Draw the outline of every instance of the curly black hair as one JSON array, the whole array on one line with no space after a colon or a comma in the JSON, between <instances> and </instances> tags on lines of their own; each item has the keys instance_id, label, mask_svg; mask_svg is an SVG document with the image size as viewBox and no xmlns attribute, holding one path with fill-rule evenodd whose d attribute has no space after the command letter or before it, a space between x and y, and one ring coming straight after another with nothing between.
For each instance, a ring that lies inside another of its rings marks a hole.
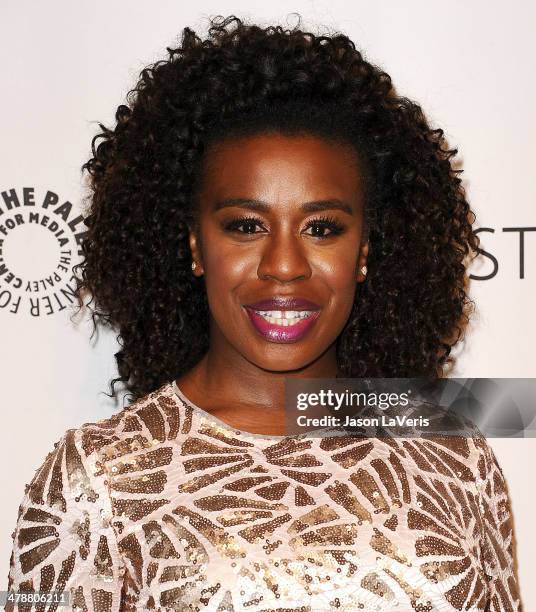
<instances>
[{"instance_id":1,"label":"curly black hair","mask_svg":"<svg viewBox=\"0 0 536 612\"><path fill-rule=\"evenodd\" d=\"M114 383L121 381L136 400L192 368L208 350L209 311L203 277L193 276L187 230L198 222L196 196L200 182L203 153L212 141L233 136L277 130L283 133L307 133L352 144L366 168L365 222L370 236L367 281L359 284L350 318L337 340L338 369L347 377L444 377L454 360L450 349L462 338L474 305L468 294L467 257L476 252L480 243L473 227L475 219L452 159L459 151L446 147L443 129L431 129L421 107L410 99L396 95L389 75L368 61L345 34L318 35L298 29L248 24L235 16L212 18L204 40L186 26L179 46L167 49L168 57L145 68L124 103L117 108L115 126L110 129L99 123L101 132L92 139L92 156L81 168L88 171L89 196L84 218L89 231L81 246L83 258L75 268L79 308L84 305L84 295L89 292L94 331L99 323L115 329L121 349L115 354L119 376L109 383L114 396Z\"/></svg>"}]
</instances>

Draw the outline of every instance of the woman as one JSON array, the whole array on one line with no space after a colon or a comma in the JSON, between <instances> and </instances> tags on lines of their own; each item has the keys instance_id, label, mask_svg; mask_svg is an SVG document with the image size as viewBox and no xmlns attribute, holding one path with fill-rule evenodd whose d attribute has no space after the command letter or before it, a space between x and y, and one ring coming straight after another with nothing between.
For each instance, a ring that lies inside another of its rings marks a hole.
<instances>
[{"instance_id":1,"label":"woman","mask_svg":"<svg viewBox=\"0 0 536 612\"><path fill-rule=\"evenodd\" d=\"M503 476L490 447L482 436L441 440L284 436L284 378L444 376L468 318L465 257L478 248L470 209L440 129L431 130L418 104L394 93L389 76L365 60L346 36L318 37L298 30L247 25L234 17L214 20L205 41L185 27L181 45L144 72L126 104L118 107L114 129L103 128L88 164L92 188L78 297L89 291L96 304L95 318L119 329L118 379L126 384L135 401L112 418L66 432L27 488L15 533L9 587L13 591L67 591L73 609L84 610L463 610L518 610L520 605L513 561L511 514Z\"/></svg>"}]
</instances>

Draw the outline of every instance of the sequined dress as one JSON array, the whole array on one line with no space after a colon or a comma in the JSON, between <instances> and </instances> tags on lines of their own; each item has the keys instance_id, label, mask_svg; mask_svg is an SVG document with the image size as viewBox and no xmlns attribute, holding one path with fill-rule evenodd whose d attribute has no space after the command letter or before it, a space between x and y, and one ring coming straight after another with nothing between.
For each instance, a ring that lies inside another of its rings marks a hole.
<instances>
[{"instance_id":1,"label":"sequined dress","mask_svg":"<svg viewBox=\"0 0 536 612\"><path fill-rule=\"evenodd\" d=\"M490 447L482 436L444 440L366 438L354 436L264 436L237 430L192 404L171 381L110 418L65 432L26 488L15 531L8 586L11 591L67 591L70 596L70 609L93 612L146 610L284 612L335 610L446 612L462 610L507 612L521 609L513 564L511 515L503 475Z\"/></svg>"}]
</instances>

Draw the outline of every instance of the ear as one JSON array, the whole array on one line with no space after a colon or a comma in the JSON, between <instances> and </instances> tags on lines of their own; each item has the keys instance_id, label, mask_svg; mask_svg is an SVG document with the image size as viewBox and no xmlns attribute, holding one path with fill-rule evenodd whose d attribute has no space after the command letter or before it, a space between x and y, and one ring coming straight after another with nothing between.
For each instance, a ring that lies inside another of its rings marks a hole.
<instances>
[{"instance_id":1,"label":"ear","mask_svg":"<svg viewBox=\"0 0 536 612\"><path fill-rule=\"evenodd\" d=\"M366 274L367 273L363 274L362 267L367 265L367 260L369 252L369 244L368 240L361 243L361 245L358 257L357 265L357 269L356 280L359 282L363 282L366 278Z\"/></svg>"},{"instance_id":2,"label":"ear","mask_svg":"<svg viewBox=\"0 0 536 612\"><path fill-rule=\"evenodd\" d=\"M362 246L369 241L369 222L365 219L363 219L363 223L361 233L361 244Z\"/></svg>"},{"instance_id":3,"label":"ear","mask_svg":"<svg viewBox=\"0 0 536 612\"><path fill-rule=\"evenodd\" d=\"M189 225L189 244L193 262L195 262L197 267L193 270L193 274L197 276L201 276L204 272L202 257L201 241L200 236L199 228L191 225Z\"/></svg>"}]
</instances>

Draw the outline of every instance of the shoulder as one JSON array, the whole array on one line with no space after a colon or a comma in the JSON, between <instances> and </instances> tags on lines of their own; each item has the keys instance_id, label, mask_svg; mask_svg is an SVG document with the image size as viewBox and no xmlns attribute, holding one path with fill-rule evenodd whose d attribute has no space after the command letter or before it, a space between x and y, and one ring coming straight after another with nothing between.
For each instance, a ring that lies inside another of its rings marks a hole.
<instances>
[{"instance_id":1,"label":"shoulder","mask_svg":"<svg viewBox=\"0 0 536 612\"><path fill-rule=\"evenodd\" d=\"M173 398L171 385L166 384L109 418L67 430L40 464L25 491L19 507L16 528L12 535L14 541L10 567L9 588L27 584L32 580L39 580L40 572L44 570L62 575L64 564L69 563L69 584L76 580L85 581L101 589L100 580L112 582L104 588L111 589L106 596L118 599L120 595L121 557L112 523L115 509L111 491L113 485L110 476L119 470L114 459L149 447L149 451L136 454L154 465L153 457L159 456L160 466L169 461L170 445L163 442L178 434L180 425L185 425L181 410ZM124 471L131 470L132 466L124 465Z\"/></svg>"},{"instance_id":2,"label":"shoulder","mask_svg":"<svg viewBox=\"0 0 536 612\"><path fill-rule=\"evenodd\" d=\"M76 429L65 432L65 440L72 439L82 455L84 460L102 467L110 461L129 452L154 448L176 437L180 429L187 431L189 422L189 414L175 399L171 383L165 383L155 390L141 398L111 417L94 422L86 423Z\"/></svg>"},{"instance_id":3,"label":"shoulder","mask_svg":"<svg viewBox=\"0 0 536 612\"><path fill-rule=\"evenodd\" d=\"M448 469L455 474L475 496L481 511L484 511L488 504L496 506L508 503L508 494L507 485L502 468L488 439L475 427L463 436L445 436L434 441L434 452L440 456L443 461L442 473L446 474Z\"/></svg>"},{"instance_id":4,"label":"shoulder","mask_svg":"<svg viewBox=\"0 0 536 612\"><path fill-rule=\"evenodd\" d=\"M401 462L401 469L404 469L408 477L420 483L424 477L437 484L441 482L448 483L449 488L463 487L471 499L479 496L483 488L492 486L498 492L504 485L502 471L487 439L478 430L464 431L464 435L436 434L406 438L394 438L388 442L391 457ZM380 440L378 446L386 446L386 440Z\"/></svg>"},{"instance_id":5,"label":"shoulder","mask_svg":"<svg viewBox=\"0 0 536 612\"><path fill-rule=\"evenodd\" d=\"M488 488L491 486L499 493L505 493L505 482L502 468L498 461L492 446L486 437L480 431L475 425L470 433L470 442L472 450L471 457L471 465L474 471L476 483L480 487Z\"/></svg>"},{"instance_id":6,"label":"shoulder","mask_svg":"<svg viewBox=\"0 0 536 612\"><path fill-rule=\"evenodd\" d=\"M502 476L502 471L491 446L488 440L476 424L465 416L460 414L449 413L440 413L439 423L446 423L445 431L447 435L431 434L428 438L435 447L435 452L441 456L451 467L456 466L455 473L460 477L460 472L464 472L464 480L473 482L479 488L497 472ZM437 406L433 406L434 414L440 412Z\"/></svg>"},{"instance_id":7,"label":"shoulder","mask_svg":"<svg viewBox=\"0 0 536 612\"><path fill-rule=\"evenodd\" d=\"M144 449L154 449L160 444L177 435L181 424L186 425L179 405L174 400L171 384L166 383L154 391L139 399L113 416L98 421L85 423L79 427L67 430L54 445L52 449L41 463L30 483L26 488L26 493L34 503L43 503L43 495L49 499L54 496L53 491L69 487L76 497L86 494L90 497L96 481L105 476L109 462L122 455ZM58 509L62 509L63 504L59 501Z\"/></svg>"}]
</instances>

